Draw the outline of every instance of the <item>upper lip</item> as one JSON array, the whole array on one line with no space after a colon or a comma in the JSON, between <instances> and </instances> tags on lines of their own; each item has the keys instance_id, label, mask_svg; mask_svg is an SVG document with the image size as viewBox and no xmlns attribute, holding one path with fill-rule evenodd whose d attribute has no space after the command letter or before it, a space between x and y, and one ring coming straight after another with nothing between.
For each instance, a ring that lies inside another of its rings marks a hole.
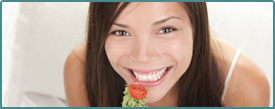
<instances>
[{"instance_id":1,"label":"upper lip","mask_svg":"<svg viewBox=\"0 0 275 109\"><path fill-rule=\"evenodd\" d=\"M160 67L162 68L158 68L144 69L130 68L128 69L131 70L132 70L136 72L143 73L149 73L162 70L162 69L167 68L169 67Z\"/></svg>"}]
</instances>

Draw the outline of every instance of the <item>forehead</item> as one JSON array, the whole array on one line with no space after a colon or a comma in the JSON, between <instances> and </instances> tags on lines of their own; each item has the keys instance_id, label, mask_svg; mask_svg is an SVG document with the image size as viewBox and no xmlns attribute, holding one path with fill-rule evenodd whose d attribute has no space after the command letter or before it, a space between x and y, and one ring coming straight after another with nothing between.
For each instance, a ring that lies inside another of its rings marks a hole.
<instances>
[{"instance_id":1,"label":"forehead","mask_svg":"<svg viewBox=\"0 0 275 109\"><path fill-rule=\"evenodd\" d=\"M136 21L140 21L138 20L150 22L152 20L156 21L170 16L184 17L188 16L182 4L177 2L132 2L125 8L124 9L117 18L116 20L117 22L121 22Z\"/></svg>"}]
</instances>

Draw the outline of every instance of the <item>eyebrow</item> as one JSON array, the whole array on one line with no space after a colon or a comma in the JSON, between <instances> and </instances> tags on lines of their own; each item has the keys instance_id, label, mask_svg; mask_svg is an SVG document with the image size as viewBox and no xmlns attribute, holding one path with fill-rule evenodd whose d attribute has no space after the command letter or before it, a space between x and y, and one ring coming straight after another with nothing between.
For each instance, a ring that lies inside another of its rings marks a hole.
<instances>
[{"instance_id":1,"label":"eyebrow","mask_svg":"<svg viewBox=\"0 0 275 109\"><path fill-rule=\"evenodd\" d=\"M158 25L162 23L167 22L167 21L172 19L176 19L183 20L179 17L170 16L172 17L168 17L164 19L157 21L153 23L153 26ZM129 28L130 27L124 24L116 23L116 22L112 24L118 26L125 28Z\"/></svg>"},{"instance_id":2,"label":"eyebrow","mask_svg":"<svg viewBox=\"0 0 275 109\"><path fill-rule=\"evenodd\" d=\"M163 23L171 19L176 19L183 20L181 18L172 16L161 20L154 23L153 22L153 26Z\"/></svg>"},{"instance_id":3,"label":"eyebrow","mask_svg":"<svg viewBox=\"0 0 275 109\"><path fill-rule=\"evenodd\" d=\"M129 28L129 26L122 24L116 23L112 24L118 26L125 28Z\"/></svg>"}]
</instances>

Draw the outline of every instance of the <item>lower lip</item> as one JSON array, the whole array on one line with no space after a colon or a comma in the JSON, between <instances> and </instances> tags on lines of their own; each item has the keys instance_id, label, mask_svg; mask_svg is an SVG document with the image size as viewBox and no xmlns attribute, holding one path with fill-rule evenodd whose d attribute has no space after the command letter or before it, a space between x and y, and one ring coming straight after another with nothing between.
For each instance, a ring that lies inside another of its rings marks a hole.
<instances>
[{"instance_id":1,"label":"lower lip","mask_svg":"<svg viewBox=\"0 0 275 109\"><path fill-rule=\"evenodd\" d=\"M131 78L134 82L146 87L153 87L158 85L162 83L166 78L166 77L172 68L173 67L168 67L168 70L161 78L156 81L140 81L134 77L130 70L127 71L131 74L130 75Z\"/></svg>"}]
</instances>

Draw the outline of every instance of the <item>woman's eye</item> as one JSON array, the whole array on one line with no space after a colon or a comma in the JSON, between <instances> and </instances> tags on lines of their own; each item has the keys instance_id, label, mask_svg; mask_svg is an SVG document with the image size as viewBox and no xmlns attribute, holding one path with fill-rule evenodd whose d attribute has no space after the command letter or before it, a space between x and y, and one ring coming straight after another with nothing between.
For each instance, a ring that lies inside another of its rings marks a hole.
<instances>
[{"instance_id":1,"label":"woman's eye","mask_svg":"<svg viewBox=\"0 0 275 109\"><path fill-rule=\"evenodd\" d=\"M128 36L130 34L127 32L122 30L119 30L111 32L111 34L118 36Z\"/></svg>"},{"instance_id":2,"label":"woman's eye","mask_svg":"<svg viewBox=\"0 0 275 109\"><path fill-rule=\"evenodd\" d=\"M168 33L174 31L178 30L177 29L170 27L166 27L162 29L159 31L160 34L164 33Z\"/></svg>"}]
</instances>

